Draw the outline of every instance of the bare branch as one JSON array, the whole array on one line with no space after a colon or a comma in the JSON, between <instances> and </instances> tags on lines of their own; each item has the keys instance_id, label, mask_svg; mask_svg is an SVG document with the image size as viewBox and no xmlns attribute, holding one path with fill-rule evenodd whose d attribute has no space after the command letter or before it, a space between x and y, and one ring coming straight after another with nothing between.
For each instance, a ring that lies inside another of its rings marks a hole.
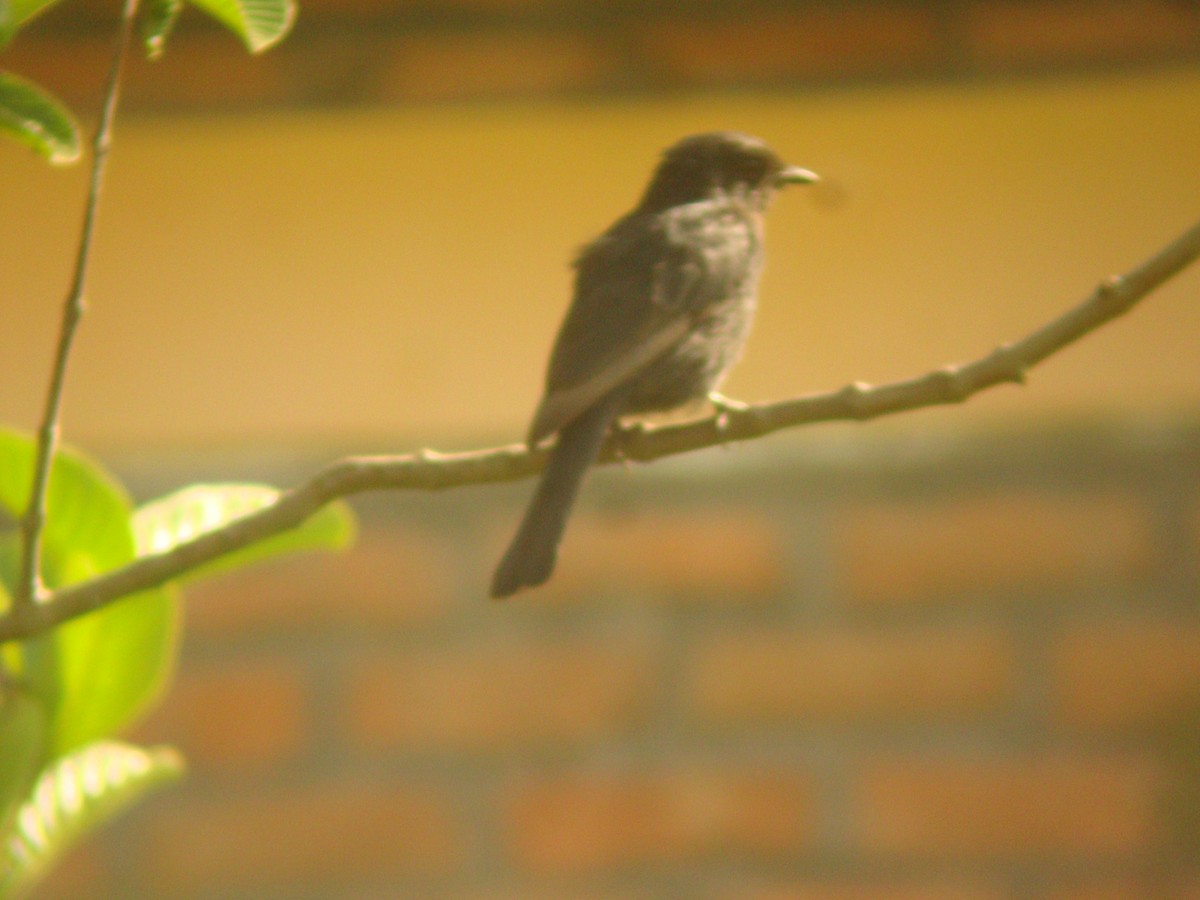
<instances>
[{"instance_id":1,"label":"bare branch","mask_svg":"<svg viewBox=\"0 0 1200 900\"><path fill-rule=\"evenodd\" d=\"M59 418L67 367L77 327L85 309L84 290L90 261L96 214L105 175L119 93L120 75L131 38L138 0L125 0L115 49L105 87L103 104L93 143L93 155L88 194L85 205L73 277L64 305L59 337L40 428L29 499L21 521L23 543L20 575L13 602L19 608L35 604L42 592L40 577L41 563L41 536L45 525L46 502L51 466L59 438Z\"/></svg>"},{"instance_id":2,"label":"bare branch","mask_svg":"<svg viewBox=\"0 0 1200 900\"><path fill-rule=\"evenodd\" d=\"M1200 256L1200 227L1199 223L1127 275L1107 279L1086 300L1020 340L1004 345L976 361L942 368L912 379L875 386L853 384L835 392L811 395L781 402L726 409L705 419L657 427L639 427L612 437L602 451L601 462L629 459L644 461L753 437L813 422L852 419L862 420L927 406L962 402L980 391L998 384L1023 382L1027 369L1130 309L1145 296ZM283 494L274 504L162 554L150 556L79 585L61 589L41 603L15 607L0 623L0 642L33 635L135 592L160 585L230 552L293 527L335 498L378 489L439 490L460 486L516 480L534 474L544 465L547 450L514 445L453 455L425 450L402 456L345 458L328 466L309 481Z\"/></svg>"},{"instance_id":3,"label":"bare branch","mask_svg":"<svg viewBox=\"0 0 1200 900\"><path fill-rule=\"evenodd\" d=\"M1200 223L1195 224L1163 249L1126 274L1106 279L1082 302L1021 339L1000 346L986 356L967 363L948 366L911 379L874 386L855 382L838 391L726 411L707 419L661 428L637 428L620 445L622 457L643 461L735 440L749 439L799 425L832 420L865 420L918 408L963 402L982 390L1003 383L1023 383L1028 370L1062 348L1130 310L1139 300L1200 257Z\"/></svg>"}]
</instances>

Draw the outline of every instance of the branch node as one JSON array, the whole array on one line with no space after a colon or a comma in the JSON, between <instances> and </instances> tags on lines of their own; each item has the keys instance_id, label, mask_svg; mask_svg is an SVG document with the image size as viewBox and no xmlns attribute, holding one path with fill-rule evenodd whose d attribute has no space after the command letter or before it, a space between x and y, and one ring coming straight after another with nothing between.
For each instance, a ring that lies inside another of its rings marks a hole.
<instances>
[{"instance_id":1,"label":"branch node","mask_svg":"<svg viewBox=\"0 0 1200 900\"><path fill-rule=\"evenodd\" d=\"M1103 280L1097 289L1097 293L1103 298L1111 297L1121 292L1125 285L1125 280L1120 274L1112 274Z\"/></svg>"},{"instance_id":2,"label":"branch node","mask_svg":"<svg viewBox=\"0 0 1200 900\"><path fill-rule=\"evenodd\" d=\"M838 399L844 406L849 416L856 419L870 418L871 412L866 401L868 396L872 389L868 383L855 381L845 385L837 394Z\"/></svg>"},{"instance_id":3,"label":"branch node","mask_svg":"<svg viewBox=\"0 0 1200 900\"><path fill-rule=\"evenodd\" d=\"M1000 379L1022 386L1026 384L1027 378L1028 366L1016 347L1012 342L1007 342L997 347L993 352L992 357L1000 371Z\"/></svg>"},{"instance_id":4,"label":"branch node","mask_svg":"<svg viewBox=\"0 0 1200 900\"><path fill-rule=\"evenodd\" d=\"M931 378L938 386L947 402L962 403L971 396L972 392L966 380L963 376L961 366L947 365L931 373Z\"/></svg>"},{"instance_id":5,"label":"branch node","mask_svg":"<svg viewBox=\"0 0 1200 900\"><path fill-rule=\"evenodd\" d=\"M1128 280L1123 276L1115 273L1106 278L1097 286L1094 296L1095 302L1108 311L1118 310L1129 304Z\"/></svg>"}]
</instances>

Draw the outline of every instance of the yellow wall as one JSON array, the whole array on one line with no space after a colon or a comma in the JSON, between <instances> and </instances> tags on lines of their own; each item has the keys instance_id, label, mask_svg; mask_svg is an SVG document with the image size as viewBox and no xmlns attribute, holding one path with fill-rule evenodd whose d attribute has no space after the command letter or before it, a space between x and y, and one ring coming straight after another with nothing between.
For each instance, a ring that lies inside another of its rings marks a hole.
<instances>
[{"instance_id":1,"label":"yellow wall","mask_svg":"<svg viewBox=\"0 0 1200 900\"><path fill-rule=\"evenodd\" d=\"M979 354L1061 312L1109 272L1131 266L1200 217L1200 69L1149 74L964 86L903 86L766 96L720 95L571 104L537 103L207 118L155 117L120 122L98 238L90 302L69 384L64 426L70 440L112 447L197 440L325 440L448 444L486 435L517 439L536 400L548 345L567 298L571 252L633 202L660 148L687 132L734 127L766 137L787 159L822 172L829 185L782 194L770 217L768 264L757 331L726 393L756 400L909 375ZM1027 389L1002 388L964 408L912 416L898 426L1077 412L1188 409L1200 398L1200 268L1195 268L1123 320L1036 371ZM41 397L83 191L83 170L50 171L19 147L4 143L0 158L0 420L32 426Z\"/></svg>"}]
</instances>

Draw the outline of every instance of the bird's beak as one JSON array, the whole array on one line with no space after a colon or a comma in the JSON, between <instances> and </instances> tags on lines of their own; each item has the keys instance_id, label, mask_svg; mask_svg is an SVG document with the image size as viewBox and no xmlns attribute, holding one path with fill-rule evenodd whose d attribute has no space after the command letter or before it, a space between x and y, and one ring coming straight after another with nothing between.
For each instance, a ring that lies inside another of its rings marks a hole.
<instances>
[{"instance_id":1,"label":"bird's beak","mask_svg":"<svg viewBox=\"0 0 1200 900\"><path fill-rule=\"evenodd\" d=\"M791 183L806 184L817 182L821 179L817 174L809 170L795 166L786 166L776 175L776 180L779 185Z\"/></svg>"}]
</instances>

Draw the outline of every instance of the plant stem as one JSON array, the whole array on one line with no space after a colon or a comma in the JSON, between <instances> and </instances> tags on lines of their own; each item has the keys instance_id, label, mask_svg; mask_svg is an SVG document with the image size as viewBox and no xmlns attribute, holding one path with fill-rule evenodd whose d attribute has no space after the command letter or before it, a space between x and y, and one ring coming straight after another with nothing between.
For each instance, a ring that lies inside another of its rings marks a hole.
<instances>
[{"instance_id":1,"label":"plant stem","mask_svg":"<svg viewBox=\"0 0 1200 900\"><path fill-rule=\"evenodd\" d=\"M44 529L50 472L59 437L60 412L68 362L77 328L85 309L84 293L91 255L96 215L111 145L113 123L118 103L120 76L131 39L138 0L124 0L114 55L106 81L103 104L93 143L93 157L89 186L72 280L64 305L60 331L39 434L30 495L21 523L23 541L20 577L15 594L15 603L18 607L37 603L42 593L41 572L41 540Z\"/></svg>"}]
</instances>

